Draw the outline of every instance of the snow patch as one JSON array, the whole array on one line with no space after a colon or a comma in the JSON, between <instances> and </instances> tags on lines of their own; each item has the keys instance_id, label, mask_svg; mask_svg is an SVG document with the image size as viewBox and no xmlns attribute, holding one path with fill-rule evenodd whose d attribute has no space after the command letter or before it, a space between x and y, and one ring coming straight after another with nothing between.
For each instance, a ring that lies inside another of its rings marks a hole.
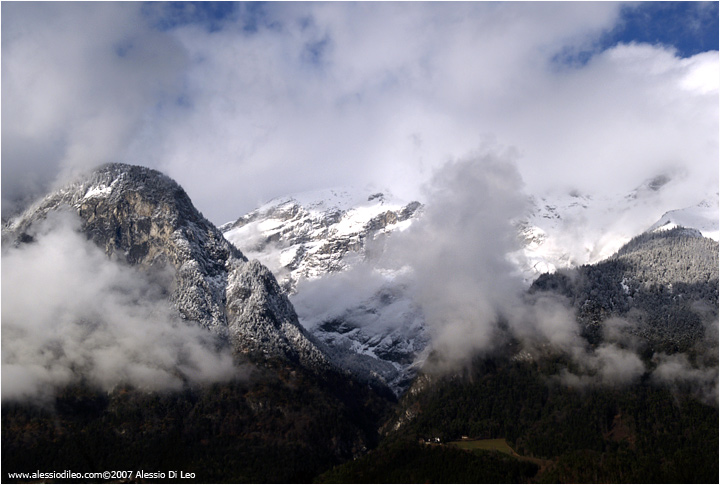
<instances>
[{"instance_id":1,"label":"snow patch","mask_svg":"<svg viewBox=\"0 0 720 485\"><path fill-rule=\"evenodd\" d=\"M109 195L112 191L114 183L109 186L103 184L101 185L97 185L89 188L89 189L85 194L83 198L87 199L95 197L105 197Z\"/></svg>"},{"instance_id":2,"label":"snow patch","mask_svg":"<svg viewBox=\"0 0 720 485\"><path fill-rule=\"evenodd\" d=\"M718 204L717 199L711 202L706 200L701 202L697 205L667 212L655 223L651 227L646 230L650 232L665 230L669 230L679 226L688 228L697 229L703 236L718 241L720 237Z\"/></svg>"}]
</instances>

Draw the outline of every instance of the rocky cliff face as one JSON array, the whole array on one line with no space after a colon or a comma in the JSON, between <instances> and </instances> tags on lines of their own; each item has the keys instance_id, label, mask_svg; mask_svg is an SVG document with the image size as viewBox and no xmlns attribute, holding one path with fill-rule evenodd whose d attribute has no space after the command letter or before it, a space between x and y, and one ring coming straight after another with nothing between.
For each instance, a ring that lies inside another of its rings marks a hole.
<instances>
[{"instance_id":1,"label":"rocky cliff face","mask_svg":"<svg viewBox=\"0 0 720 485\"><path fill-rule=\"evenodd\" d=\"M328 365L327 360L314 341L299 324L292 306L268 269L256 262L249 262L238 249L226 241L221 232L198 212L183 189L168 177L154 170L121 164L108 164L50 194L4 228L3 242L19 245L32 242L37 225L51 213L65 210L79 215L81 231L115 260L160 274L170 270L172 277L159 280L171 303L184 319L194 321L213 332L230 344L235 352L260 357L273 357L295 361L311 367Z\"/></svg>"}]
</instances>

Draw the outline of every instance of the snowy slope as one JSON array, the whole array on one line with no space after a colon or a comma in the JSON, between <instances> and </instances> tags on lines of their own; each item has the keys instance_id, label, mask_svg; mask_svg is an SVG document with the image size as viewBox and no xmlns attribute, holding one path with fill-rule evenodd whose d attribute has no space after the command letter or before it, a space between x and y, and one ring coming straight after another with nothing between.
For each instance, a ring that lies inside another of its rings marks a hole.
<instances>
[{"instance_id":1,"label":"snowy slope","mask_svg":"<svg viewBox=\"0 0 720 485\"><path fill-rule=\"evenodd\" d=\"M718 240L718 198L717 193L692 206L682 209L664 206L662 190L670 181L663 177L657 177L647 181L629 194L597 195L580 194L576 192L562 193L550 193L531 198L531 210L527 217L517 223L524 249L511 255L511 259L517 264L526 282L530 282L543 272L552 272L558 269L596 263L609 257L633 237L644 232L681 226L697 229L705 236Z\"/></svg>"},{"instance_id":2,"label":"snowy slope","mask_svg":"<svg viewBox=\"0 0 720 485\"><path fill-rule=\"evenodd\" d=\"M719 225L718 194L715 194L714 199L704 200L698 204L693 206L666 212L660 219L646 231L650 232L664 230L669 230L679 226L697 229L704 236L718 241L720 237Z\"/></svg>"},{"instance_id":3,"label":"snowy slope","mask_svg":"<svg viewBox=\"0 0 720 485\"><path fill-rule=\"evenodd\" d=\"M553 272L558 269L593 263L609 257L633 236L640 232L633 224L624 224L625 220L635 212L627 204L627 199L584 195L573 193L553 193L531 198L531 208L528 215L518 223L523 249L512 255L512 259L519 267L525 280L529 283L542 273Z\"/></svg>"},{"instance_id":4,"label":"snowy slope","mask_svg":"<svg viewBox=\"0 0 720 485\"><path fill-rule=\"evenodd\" d=\"M390 385L398 394L402 393L417 364L424 358L429 338L421 311L406 293L395 274L384 269L379 261L387 237L406 228L422 215L421 204L401 202L384 192L349 188L336 188L278 198L222 228L225 237L251 258L256 258L271 269L289 295L304 327L333 351L335 360L361 377L378 379ZM611 256L633 237L647 231L679 225L700 230L705 236L718 238L717 195L695 206L679 210L662 206L663 190L671 180L663 176L648 180L630 193L592 195L575 192L552 192L531 197L528 212L516 221L522 249L507 256L518 267L518 272L528 286L541 274L563 268L596 263Z\"/></svg>"},{"instance_id":5,"label":"snowy slope","mask_svg":"<svg viewBox=\"0 0 720 485\"><path fill-rule=\"evenodd\" d=\"M385 238L408 227L420 209L418 202L405 203L377 190L346 187L303 193L275 199L233 222L220 227L225 237L249 257L257 259L271 269L295 306L302 325L329 348L335 361L361 378L385 383L398 394L402 393L414 375L414 365L425 349L428 341L421 312L394 280L394 275L374 265L375 256L381 253Z\"/></svg>"},{"instance_id":6,"label":"snowy slope","mask_svg":"<svg viewBox=\"0 0 720 485\"><path fill-rule=\"evenodd\" d=\"M416 202L405 204L382 192L349 188L335 188L298 194L273 200L232 223L225 224L221 228L226 238L238 247L250 258L258 259L275 273L280 283L288 292L293 293L298 282L302 279L310 279L352 267L353 261L364 258L370 242L381 239L385 235L408 226L413 215L420 205Z\"/></svg>"}]
</instances>

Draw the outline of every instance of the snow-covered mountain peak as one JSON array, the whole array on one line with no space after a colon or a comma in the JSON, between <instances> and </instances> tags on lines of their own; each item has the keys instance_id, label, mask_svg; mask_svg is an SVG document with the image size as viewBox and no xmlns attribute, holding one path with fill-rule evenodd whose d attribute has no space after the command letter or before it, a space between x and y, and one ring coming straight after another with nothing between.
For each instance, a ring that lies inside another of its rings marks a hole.
<instances>
[{"instance_id":1,"label":"snow-covered mountain peak","mask_svg":"<svg viewBox=\"0 0 720 485\"><path fill-rule=\"evenodd\" d=\"M420 205L416 202L405 203L395 198L387 192L379 192L373 188L357 189L349 186L302 193L275 199L233 222L220 227L226 237L251 258L256 258L272 269L286 290L292 294L300 278L310 279L349 268L352 264L351 260L361 260L367 256L366 243L377 239L380 235L406 228Z\"/></svg>"},{"instance_id":2,"label":"snow-covered mountain peak","mask_svg":"<svg viewBox=\"0 0 720 485\"><path fill-rule=\"evenodd\" d=\"M710 199L705 199L696 205L666 212L658 221L648 228L646 232L651 232L665 230L669 230L679 226L696 229L702 236L710 238L716 241L720 240L720 233L719 224L720 213L718 203L718 194L716 193L714 198Z\"/></svg>"},{"instance_id":3,"label":"snow-covered mountain peak","mask_svg":"<svg viewBox=\"0 0 720 485\"><path fill-rule=\"evenodd\" d=\"M524 249L512 255L512 260L518 264L526 282L530 282L542 272L553 272L557 269L596 263L611 256L633 237L645 232L682 226L699 230L703 235L718 240L718 198L717 193L695 205L678 210L665 200L664 192L671 188L676 174L663 174L648 180L627 194L581 194L575 191L551 192L530 197L531 209L526 217L517 223Z\"/></svg>"},{"instance_id":4,"label":"snow-covered mountain peak","mask_svg":"<svg viewBox=\"0 0 720 485\"><path fill-rule=\"evenodd\" d=\"M344 211L364 206L371 206L387 204L392 205L402 204L402 202L394 198L388 190L379 190L374 187L370 186L362 189L351 187L335 187L297 193L273 199L260 207L255 211L263 213L276 207L297 204L304 208L309 212L320 213L337 210Z\"/></svg>"}]
</instances>

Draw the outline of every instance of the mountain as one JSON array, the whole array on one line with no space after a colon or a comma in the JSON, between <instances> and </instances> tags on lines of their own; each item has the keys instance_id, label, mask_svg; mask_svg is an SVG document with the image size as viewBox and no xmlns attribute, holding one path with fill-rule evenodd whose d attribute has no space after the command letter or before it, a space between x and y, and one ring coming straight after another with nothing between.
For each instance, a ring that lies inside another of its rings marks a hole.
<instances>
[{"instance_id":1,"label":"mountain","mask_svg":"<svg viewBox=\"0 0 720 485\"><path fill-rule=\"evenodd\" d=\"M428 480L462 482L597 483L716 483L718 476L718 389L717 385L718 243L694 229L679 228L647 232L632 239L607 260L540 276L528 291L527 304L550 298L567 303L578 323L579 334L571 337L575 345L556 347L546 344L535 354L524 352L526 335L513 333L513 326L498 326L509 335L491 351L472 356L463 366L454 369L433 365L438 357L432 353L384 427L384 439L377 448L361 458L324 473L318 481L332 483L351 483L362 479L375 482L420 482ZM555 313L550 323L558 331L563 314ZM630 380L623 376L635 365L638 373Z\"/></svg>"},{"instance_id":2,"label":"mountain","mask_svg":"<svg viewBox=\"0 0 720 485\"><path fill-rule=\"evenodd\" d=\"M660 351L672 353L694 350L709 331L708 324L718 319L718 242L703 236L697 229L676 228L658 232L648 232L635 237L626 244L612 257L593 265L584 265L575 269L542 275L532 285L530 292L553 291L567 297L576 310L586 338L596 344L608 333L604 323L609 317L623 317L633 324L625 324L622 332L626 343L639 338L635 344L643 346L650 354Z\"/></svg>"},{"instance_id":3,"label":"mountain","mask_svg":"<svg viewBox=\"0 0 720 485\"><path fill-rule=\"evenodd\" d=\"M328 366L328 360L300 324L290 302L281 292L271 272L257 262L249 262L240 251L226 241L221 232L196 210L184 190L172 180L159 172L142 167L119 164L109 164L81 177L50 194L26 211L3 230L3 239L15 245L32 242L39 223L54 212L69 210L78 215L81 222L80 231L115 260L158 273L169 268L174 276L165 286L170 301L184 319L196 322L230 344L235 352L298 361L309 367Z\"/></svg>"},{"instance_id":4,"label":"mountain","mask_svg":"<svg viewBox=\"0 0 720 485\"><path fill-rule=\"evenodd\" d=\"M720 237L718 229L718 194L715 194L714 199L706 199L693 206L666 212L663 216L646 231L655 231L668 230L678 227L694 228L699 231L702 236L718 241Z\"/></svg>"},{"instance_id":5,"label":"mountain","mask_svg":"<svg viewBox=\"0 0 720 485\"><path fill-rule=\"evenodd\" d=\"M422 206L417 202L406 203L396 200L389 193L345 187L298 194L273 200L233 222L220 226L226 238L250 257L256 258L273 270L299 312L301 324L326 346L334 361L365 381L379 381L389 386L399 395L406 389L414 375L416 361L429 342L421 312L394 277L394 273L383 269L377 262L386 240L393 232L405 230L419 214ZM327 305L319 307L313 295L326 294L328 289L319 287L326 281L328 285L346 284L348 289ZM356 279L353 271L368 271ZM360 280L362 289L352 283Z\"/></svg>"},{"instance_id":6,"label":"mountain","mask_svg":"<svg viewBox=\"0 0 720 485\"><path fill-rule=\"evenodd\" d=\"M665 191L672 188L673 179L669 176L663 175L649 179L628 194L583 194L577 191L555 192L531 196L529 213L517 222L524 248L512 256L528 285L540 274L597 262L612 256L622 245L641 233L658 229L662 227L668 229L678 225L699 230L705 236L717 241L719 224L718 194L700 195L698 204L680 209L669 207L664 201Z\"/></svg>"},{"instance_id":7,"label":"mountain","mask_svg":"<svg viewBox=\"0 0 720 485\"><path fill-rule=\"evenodd\" d=\"M295 293L300 279L313 279L323 275L348 269L361 260L372 257L372 251L380 245L384 236L392 232L408 227L420 207L418 202L404 203L383 192L345 187L303 193L274 199L255 210L231 223L224 224L220 229L228 240L236 245L244 248L245 253L265 263L277 274L282 287L289 293Z\"/></svg>"},{"instance_id":8,"label":"mountain","mask_svg":"<svg viewBox=\"0 0 720 485\"><path fill-rule=\"evenodd\" d=\"M395 199L385 191L344 187L298 194L275 199L221 228L226 238L250 257L259 259L273 271L298 311L301 324L326 346L336 362L364 380L380 379L401 396L428 352L429 337L422 312L399 281L397 271L386 268L382 259L384 248L394 233L405 230L423 214L420 202L405 202ZM591 196L574 191L549 193L529 198L528 212L515 221L522 249L509 255L528 287L542 274L598 262L608 258L633 237L647 230L655 230L660 196L673 184L670 176L663 175L649 179L628 194ZM717 203L705 201L696 206L666 214L660 221L672 219L717 238L718 218ZM341 297L329 297L338 285L348 289Z\"/></svg>"},{"instance_id":9,"label":"mountain","mask_svg":"<svg viewBox=\"0 0 720 485\"><path fill-rule=\"evenodd\" d=\"M182 471L199 483L238 482L309 482L322 471L357 456L377 444L379 424L395 397L385 388L360 383L334 365L314 337L299 325L296 313L271 272L257 261L250 261L195 209L184 190L167 176L147 168L111 163L83 176L49 194L3 228L3 284L28 289L11 306L3 294L3 368L2 459L4 472L126 470L133 474L113 477L121 481L169 480L168 470ZM209 366L227 362L222 357L232 352L231 366L220 376L204 374L188 363ZM37 394L8 393L11 385L26 390L26 381L48 373ZM25 285L23 268L39 273L38 289ZM42 477L5 477L3 482L43 481ZM74 255L73 264L54 265L67 250ZM162 386L162 379L175 378L173 387ZM78 294L66 293L64 286L79 289ZM34 258L47 266L36 269ZM21 367L23 374L9 374ZM151 475L136 475L144 469ZM7 274L6 265L16 269Z\"/></svg>"}]
</instances>

